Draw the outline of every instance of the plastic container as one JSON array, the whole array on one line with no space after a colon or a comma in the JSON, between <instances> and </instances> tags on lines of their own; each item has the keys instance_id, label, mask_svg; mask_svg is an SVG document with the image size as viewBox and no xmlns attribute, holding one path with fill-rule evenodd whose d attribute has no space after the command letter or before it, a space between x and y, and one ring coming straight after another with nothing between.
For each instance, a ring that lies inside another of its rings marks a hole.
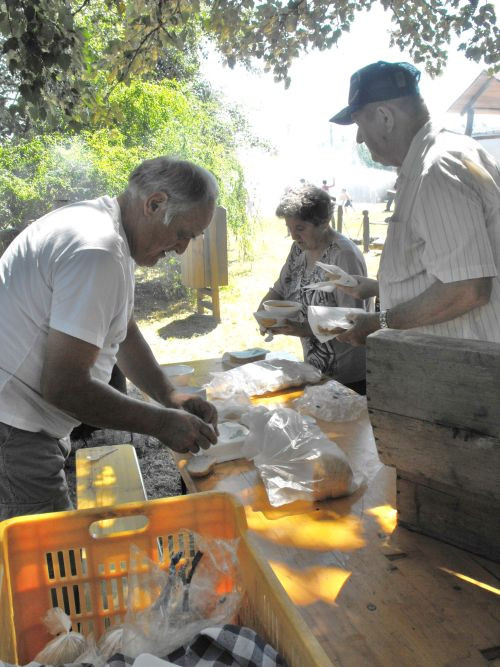
<instances>
[{"instance_id":1,"label":"plastic container","mask_svg":"<svg viewBox=\"0 0 500 667\"><path fill-rule=\"evenodd\" d=\"M163 366L163 370L174 385L180 386L184 386L188 384L190 379L194 372L194 368L188 365L180 364L178 365Z\"/></svg>"},{"instance_id":2,"label":"plastic container","mask_svg":"<svg viewBox=\"0 0 500 667\"><path fill-rule=\"evenodd\" d=\"M260 326L267 328L271 328L276 326L280 326L284 324L286 317L281 313L275 314L274 315L275 311L259 311L252 313Z\"/></svg>"},{"instance_id":3,"label":"plastic container","mask_svg":"<svg viewBox=\"0 0 500 667\"><path fill-rule=\"evenodd\" d=\"M275 314L281 313L283 318L289 318L295 315L300 311L302 307L300 303L292 301L280 300L267 300L263 302L264 311L272 312L271 311Z\"/></svg>"},{"instance_id":4,"label":"plastic container","mask_svg":"<svg viewBox=\"0 0 500 667\"><path fill-rule=\"evenodd\" d=\"M126 609L127 576L130 545L135 544L157 563L163 562L163 552L170 553L189 543L189 530L207 537L228 539L241 536L238 554L241 573L246 592L238 621L259 633L281 653L291 667L333 667L330 661L282 588L269 566L256 552L247 540L244 508L230 494L211 492L109 507L20 517L0 522L0 659L9 663L27 664L49 639L41 620L49 607L60 606L72 617L73 629L87 634L91 631L99 637L109 626L123 619ZM92 538L89 531L93 522L130 516L144 516L148 523L144 528Z\"/></svg>"},{"instance_id":5,"label":"plastic container","mask_svg":"<svg viewBox=\"0 0 500 667\"><path fill-rule=\"evenodd\" d=\"M245 439L249 432L248 428L236 422L227 421L218 424L219 434L218 441L207 450L202 450L194 456L208 456L214 459L218 463L229 462L243 457L243 446Z\"/></svg>"}]
</instances>

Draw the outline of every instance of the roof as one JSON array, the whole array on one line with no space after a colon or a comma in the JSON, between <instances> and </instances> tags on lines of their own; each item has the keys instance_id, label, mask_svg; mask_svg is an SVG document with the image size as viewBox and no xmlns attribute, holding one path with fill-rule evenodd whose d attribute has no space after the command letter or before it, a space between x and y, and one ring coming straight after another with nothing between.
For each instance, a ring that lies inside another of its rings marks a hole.
<instances>
[{"instance_id":1,"label":"roof","mask_svg":"<svg viewBox=\"0 0 500 667\"><path fill-rule=\"evenodd\" d=\"M500 75L495 75L491 76L483 71L449 108L448 111L462 114L467 113L471 108L475 113L494 114L500 114Z\"/></svg>"}]
</instances>

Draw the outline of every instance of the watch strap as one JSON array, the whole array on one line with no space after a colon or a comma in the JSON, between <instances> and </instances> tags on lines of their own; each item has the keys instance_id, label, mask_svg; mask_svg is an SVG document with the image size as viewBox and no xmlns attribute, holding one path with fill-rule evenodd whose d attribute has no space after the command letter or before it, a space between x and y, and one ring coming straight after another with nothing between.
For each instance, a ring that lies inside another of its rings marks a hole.
<instances>
[{"instance_id":1,"label":"watch strap","mask_svg":"<svg viewBox=\"0 0 500 667\"><path fill-rule=\"evenodd\" d=\"M384 329L389 328L388 319L388 310L384 310L379 312L379 322L381 329Z\"/></svg>"}]
</instances>

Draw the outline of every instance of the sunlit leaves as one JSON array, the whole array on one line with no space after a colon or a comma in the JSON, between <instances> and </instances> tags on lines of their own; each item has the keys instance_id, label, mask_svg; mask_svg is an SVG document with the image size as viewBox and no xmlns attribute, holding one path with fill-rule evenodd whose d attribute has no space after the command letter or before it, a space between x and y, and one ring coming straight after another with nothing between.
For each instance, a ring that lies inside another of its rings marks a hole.
<instances>
[{"instance_id":1,"label":"sunlit leaves","mask_svg":"<svg viewBox=\"0 0 500 667\"><path fill-rule=\"evenodd\" d=\"M445 65L451 38L459 36L459 48L468 58L478 62L482 60L494 70L500 69L500 46L494 4L485 0L321 0L178 0L172 2L161 0L0 0L0 46L4 63L11 76L17 99L8 108L37 117L44 111L50 121L57 122L61 115L74 121L85 121L88 107L95 106L95 80L101 77L110 85L152 75L165 48L185 53L192 47L193 35L202 32L212 40L231 67L238 62L249 64L254 59L259 59L278 81L289 84L289 69L294 58L307 49L327 49L340 42L343 34L349 30L358 13L381 4L391 17L392 25L390 44L409 51L415 63L423 63L430 74L438 74Z\"/></svg>"},{"instance_id":2,"label":"sunlit leaves","mask_svg":"<svg viewBox=\"0 0 500 667\"><path fill-rule=\"evenodd\" d=\"M72 201L108 194L118 194L125 186L129 173L141 160L163 154L169 154L192 160L211 170L216 176L220 185L220 203L228 208L228 224L242 238L247 221L245 208L247 199L242 170L236 155L237 138L246 132L245 120L233 109L225 108L209 94L204 101L187 86L172 82L146 83L135 80L128 86L119 83L110 95L109 104L121 119L120 125L113 128L96 118L97 127L76 134L48 133L25 140L6 142L0 148L0 224L15 225L39 216L54 207L58 200L68 199Z\"/></svg>"}]
</instances>

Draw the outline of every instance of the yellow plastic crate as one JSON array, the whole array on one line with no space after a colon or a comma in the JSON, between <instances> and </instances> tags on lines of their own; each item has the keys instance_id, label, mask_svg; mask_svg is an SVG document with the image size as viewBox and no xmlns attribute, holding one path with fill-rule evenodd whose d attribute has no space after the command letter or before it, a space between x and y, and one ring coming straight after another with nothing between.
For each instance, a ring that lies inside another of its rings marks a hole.
<instances>
[{"instance_id":1,"label":"yellow plastic crate","mask_svg":"<svg viewBox=\"0 0 500 667\"><path fill-rule=\"evenodd\" d=\"M126 607L126 589L130 545L135 544L161 566L162 552L171 553L188 543L190 530L206 537L230 539L241 536L238 557L246 594L239 615L239 622L252 628L260 634L284 656L290 667L328 667L332 664L287 596L269 566L258 555L246 538L246 521L243 508L230 494L211 492L102 508L20 517L0 523L0 659L13 663L24 664L30 661L49 639L41 620L49 607L60 606L71 616L74 628L86 634L92 630L97 637L112 623L124 618ZM145 516L143 528L97 537L91 527L96 521L111 521L131 517Z\"/></svg>"}]
</instances>

